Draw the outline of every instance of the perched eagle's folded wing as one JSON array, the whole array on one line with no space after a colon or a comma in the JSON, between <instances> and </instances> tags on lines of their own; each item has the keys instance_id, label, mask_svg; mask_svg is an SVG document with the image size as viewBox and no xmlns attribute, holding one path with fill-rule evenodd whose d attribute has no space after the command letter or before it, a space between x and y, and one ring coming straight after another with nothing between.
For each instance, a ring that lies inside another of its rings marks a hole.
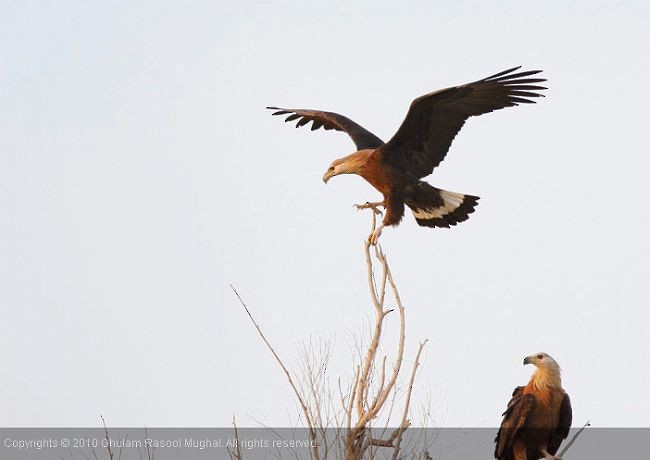
<instances>
[{"instance_id":1,"label":"perched eagle's folded wing","mask_svg":"<svg viewBox=\"0 0 650 460\"><path fill-rule=\"evenodd\" d=\"M495 458L500 459L509 451L518 432L524 425L528 416L535 404L535 399L533 395L529 394L522 394L523 387L518 387L513 391L513 396L508 405L506 410L503 414L504 417L495 439Z\"/></svg>"},{"instance_id":2,"label":"perched eagle's folded wing","mask_svg":"<svg viewBox=\"0 0 650 460\"><path fill-rule=\"evenodd\" d=\"M557 452L563 440L567 438L572 424L572 408L568 394L565 393L560 407L560 411L557 429L551 434L548 445L548 452L553 455Z\"/></svg>"},{"instance_id":3,"label":"perched eagle's folded wing","mask_svg":"<svg viewBox=\"0 0 650 460\"><path fill-rule=\"evenodd\" d=\"M312 121L311 131L316 130L322 127L326 130L336 130L346 132L352 139L358 150L373 148L377 148L384 144L382 140L358 124L346 117L337 113L306 109L288 109L276 107L267 107L267 109L276 110L272 115L281 115L290 114L285 120L287 122L297 120L296 127L300 127Z\"/></svg>"},{"instance_id":4,"label":"perched eagle's folded wing","mask_svg":"<svg viewBox=\"0 0 650 460\"><path fill-rule=\"evenodd\" d=\"M536 91L547 89L536 84L547 80L540 78L524 78L542 72L537 70L512 73L521 67L516 67L474 82L433 92L419 97L413 101L405 118L397 132L381 149L383 161L409 173L416 178L428 176L444 158L453 140L468 118L523 103L533 103L532 98L543 96Z\"/></svg>"}]
</instances>

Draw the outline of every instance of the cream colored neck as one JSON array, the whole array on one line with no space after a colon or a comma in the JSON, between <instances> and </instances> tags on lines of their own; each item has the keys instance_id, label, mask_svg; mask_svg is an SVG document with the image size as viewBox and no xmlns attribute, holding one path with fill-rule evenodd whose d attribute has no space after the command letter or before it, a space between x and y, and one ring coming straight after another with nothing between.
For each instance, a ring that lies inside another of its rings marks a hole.
<instances>
[{"instance_id":1,"label":"cream colored neck","mask_svg":"<svg viewBox=\"0 0 650 460\"><path fill-rule=\"evenodd\" d=\"M536 390L553 389L557 389L561 388L561 380L560 369L538 368L532 376L529 384Z\"/></svg>"}]
</instances>

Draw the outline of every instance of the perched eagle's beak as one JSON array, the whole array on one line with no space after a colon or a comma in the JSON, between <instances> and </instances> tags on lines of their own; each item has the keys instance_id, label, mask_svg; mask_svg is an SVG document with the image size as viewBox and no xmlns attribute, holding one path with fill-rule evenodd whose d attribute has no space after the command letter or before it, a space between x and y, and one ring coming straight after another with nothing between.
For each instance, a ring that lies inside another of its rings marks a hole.
<instances>
[{"instance_id":1,"label":"perched eagle's beak","mask_svg":"<svg viewBox=\"0 0 650 460\"><path fill-rule=\"evenodd\" d=\"M324 175L323 174L323 179L324 183L327 183L329 179L335 175L334 169L328 169Z\"/></svg>"},{"instance_id":2,"label":"perched eagle's beak","mask_svg":"<svg viewBox=\"0 0 650 460\"><path fill-rule=\"evenodd\" d=\"M532 362L530 358L531 357L525 357L523 361L523 365L531 364Z\"/></svg>"}]
</instances>

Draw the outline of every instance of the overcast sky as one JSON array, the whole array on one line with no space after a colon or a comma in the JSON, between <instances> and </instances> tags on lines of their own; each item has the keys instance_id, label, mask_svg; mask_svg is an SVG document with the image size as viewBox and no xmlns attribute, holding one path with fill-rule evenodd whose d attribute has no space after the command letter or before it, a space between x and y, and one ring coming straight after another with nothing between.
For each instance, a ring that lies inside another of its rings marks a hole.
<instances>
[{"instance_id":1,"label":"overcast sky","mask_svg":"<svg viewBox=\"0 0 650 460\"><path fill-rule=\"evenodd\" d=\"M475 80L517 65L544 70L549 89L541 102L470 119L454 142L448 156L428 180L438 187L482 197L470 220L450 230L419 228L408 211L400 227L385 230L381 240L407 308L407 350L409 366L420 340L429 339L417 383L416 402L430 401L432 423L440 426L495 427L514 387L526 383L533 369L522 366L523 356L543 350L563 366L563 385L572 397L575 423L609 427L648 426L650 409L648 160L647 4L641 1L508 2L462 1L349 2L241 1L1 1L0 36L0 368L0 426L57 426L98 425L100 412L112 426L228 426L233 413L242 426L293 424L298 412L289 387L228 286L233 282L287 365L296 370L300 347L312 335L333 341L332 378L351 373L350 338L364 334L373 312L368 296L362 250L370 215L353 210L352 204L377 199L380 195L357 176L336 177L325 186L320 178L331 161L355 150L345 134L294 128L263 110L266 105L327 109L348 115L386 141L396 131L412 99L432 90Z\"/></svg>"}]
</instances>

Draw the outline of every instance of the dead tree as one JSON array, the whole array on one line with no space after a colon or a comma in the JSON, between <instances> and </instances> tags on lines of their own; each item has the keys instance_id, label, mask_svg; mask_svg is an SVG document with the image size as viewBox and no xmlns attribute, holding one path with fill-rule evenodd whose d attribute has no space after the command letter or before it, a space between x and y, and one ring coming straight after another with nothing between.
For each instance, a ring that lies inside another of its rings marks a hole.
<instances>
[{"instance_id":1,"label":"dead tree","mask_svg":"<svg viewBox=\"0 0 650 460\"><path fill-rule=\"evenodd\" d=\"M231 287L265 344L272 354L284 373L298 402L312 444L311 455L314 460L326 459L330 457L358 460L365 457L369 449L392 449L392 458L397 459L400 454L402 436L411 424L409 417L409 410L416 373L421 353L427 341L420 342L403 400L403 406L397 426L385 436L373 437L371 430L374 421L388 409L390 413L386 420L386 427L390 422L390 416L396 402L404 355L405 341L405 309L402 303L385 255L380 246L372 245L368 239L364 246L368 283L374 314L374 323L369 344L360 355L360 361L355 364L354 375L348 388L344 390L339 383L339 400L342 406L337 410L331 411L335 401L329 386L329 378L320 374L326 371L329 349L319 352L314 356L307 352L303 360L303 375L302 380L290 372L267 339L235 288ZM397 351L390 364L386 355L380 356L381 344L391 339L384 335L385 319L396 309L399 316L399 333L393 339L397 341ZM386 309L386 293L390 290L395 303L395 309ZM376 210L372 216L372 232L376 226ZM375 264L380 268L379 283L376 279ZM420 455L410 456L426 458L424 451Z\"/></svg>"},{"instance_id":2,"label":"dead tree","mask_svg":"<svg viewBox=\"0 0 650 460\"><path fill-rule=\"evenodd\" d=\"M395 394L404 356L405 334L405 310L388 264L386 256L379 245L372 245L369 237L364 246L367 274L367 280L375 315L374 327L370 343L360 364L357 368L351 390L347 397L343 399L347 433L345 441L346 459L351 460L361 459L371 446L393 448L392 458L396 459L399 454L402 435L411 423L408 417L413 385L421 353L427 341L420 343L412 369L405 398L403 402L404 406L399 424L386 438L373 438L369 428L385 407L389 398ZM399 316L399 330L397 351L388 376L386 367L387 357L378 358L378 353L383 337L385 318L394 310L385 308L386 292L389 285ZM381 269L380 281L377 285L373 263L373 254ZM371 236L376 226L376 215L378 211L373 210Z\"/></svg>"}]
</instances>

